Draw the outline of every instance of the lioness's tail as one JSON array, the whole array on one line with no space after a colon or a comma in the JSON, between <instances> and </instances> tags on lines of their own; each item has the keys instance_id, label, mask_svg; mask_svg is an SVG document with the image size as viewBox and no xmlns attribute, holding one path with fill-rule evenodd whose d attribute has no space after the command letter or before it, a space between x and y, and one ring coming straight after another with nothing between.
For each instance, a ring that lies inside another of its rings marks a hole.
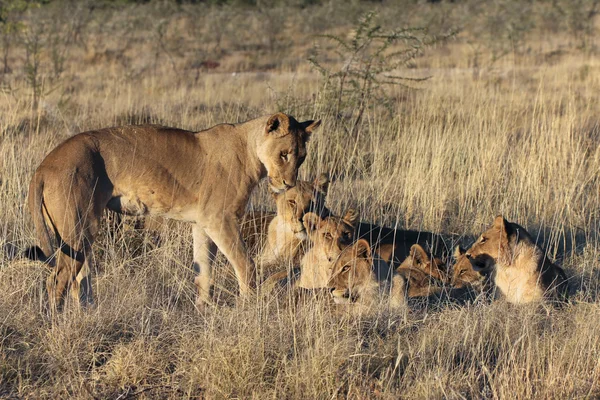
<instances>
[{"instance_id":1,"label":"lioness's tail","mask_svg":"<svg viewBox=\"0 0 600 400\"><path fill-rule=\"evenodd\" d=\"M40 246L33 246L25 251L25 256L30 259L44 261L42 262L50 263L50 256L54 253L49 228L46 223L44 216L44 202L43 197L44 181L37 173L30 184L28 198L30 211L32 215L37 238L40 243Z\"/></svg>"}]
</instances>

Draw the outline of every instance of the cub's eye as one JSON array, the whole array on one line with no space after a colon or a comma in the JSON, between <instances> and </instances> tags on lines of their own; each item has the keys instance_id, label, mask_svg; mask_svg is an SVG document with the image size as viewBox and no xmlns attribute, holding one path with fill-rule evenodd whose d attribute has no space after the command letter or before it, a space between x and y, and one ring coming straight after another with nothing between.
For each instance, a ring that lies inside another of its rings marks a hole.
<instances>
[{"instance_id":1,"label":"cub's eye","mask_svg":"<svg viewBox=\"0 0 600 400\"><path fill-rule=\"evenodd\" d=\"M296 207L296 203L295 200L288 200L288 204L292 207Z\"/></svg>"},{"instance_id":2,"label":"cub's eye","mask_svg":"<svg viewBox=\"0 0 600 400\"><path fill-rule=\"evenodd\" d=\"M466 270L462 270L459 272L459 276L461 276L465 274L466 272Z\"/></svg>"},{"instance_id":3,"label":"cub's eye","mask_svg":"<svg viewBox=\"0 0 600 400\"><path fill-rule=\"evenodd\" d=\"M345 272L349 271L350 267L350 265L346 265L342 268L341 272Z\"/></svg>"},{"instance_id":4,"label":"cub's eye","mask_svg":"<svg viewBox=\"0 0 600 400\"><path fill-rule=\"evenodd\" d=\"M332 237L331 233L327 232L325 233L324 234L324 238L329 240L333 240L333 235Z\"/></svg>"},{"instance_id":5,"label":"cub's eye","mask_svg":"<svg viewBox=\"0 0 600 400\"><path fill-rule=\"evenodd\" d=\"M281 152L280 156L281 158L284 162L288 162L289 160L289 153L286 151L282 152Z\"/></svg>"}]
</instances>

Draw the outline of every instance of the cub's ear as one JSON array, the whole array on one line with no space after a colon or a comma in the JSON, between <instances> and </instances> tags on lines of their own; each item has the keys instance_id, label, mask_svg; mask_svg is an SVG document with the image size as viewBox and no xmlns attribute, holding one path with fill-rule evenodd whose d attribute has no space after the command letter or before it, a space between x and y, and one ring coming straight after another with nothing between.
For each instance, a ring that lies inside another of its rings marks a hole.
<instances>
[{"instance_id":1,"label":"cub's ear","mask_svg":"<svg viewBox=\"0 0 600 400\"><path fill-rule=\"evenodd\" d=\"M358 258L367 258L371 257L371 249L369 243L364 239L360 239L354 244L357 257Z\"/></svg>"},{"instance_id":2,"label":"cub's ear","mask_svg":"<svg viewBox=\"0 0 600 400\"><path fill-rule=\"evenodd\" d=\"M311 233L315 231L319 228L320 223L322 220L320 216L315 213L311 212L307 212L303 217L303 224L306 229L309 233Z\"/></svg>"},{"instance_id":3,"label":"cub's ear","mask_svg":"<svg viewBox=\"0 0 600 400\"><path fill-rule=\"evenodd\" d=\"M325 173L321 173L317 178L314 183L314 188L323 193L327 194L330 182L329 175Z\"/></svg>"},{"instance_id":4,"label":"cub's ear","mask_svg":"<svg viewBox=\"0 0 600 400\"><path fill-rule=\"evenodd\" d=\"M281 113L277 113L272 115L267 122L266 127L266 135L272 135L275 137L283 137L289 133L289 117L285 114Z\"/></svg>"},{"instance_id":5,"label":"cub's ear","mask_svg":"<svg viewBox=\"0 0 600 400\"><path fill-rule=\"evenodd\" d=\"M314 121L310 120L300 123L300 124L306 133L308 138L309 138L316 128L317 129L321 124L321 120Z\"/></svg>"},{"instance_id":6,"label":"cub's ear","mask_svg":"<svg viewBox=\"0 0 600 400\"><path fill-rule=\"evenodd\" d=\"M418 244L413 244L410 249L410 253L413 258L413 265L418 266L420 266L429 262L429 258L427 254L423 248Z\"/></svg>"},{"instance_id":7,"label":"cub's ear","mask_svg":"<svg viewBox=\"0 0 600 400\"><path fill-rule=\"evenodd\" d=\"M456 246L453 253L453 258L456 260L466 253L466 250L459 246Z\"/></svg>"},{"instance_id":8,"label":"cub's ear","mask_svg":"<svg viewBox=\"0 0 600 400\"><path fill-rule=\"evenodd\" d=\"M343 217L343 220L348 223L354 227L357 225L359 217L358 211L355 209L352 208L348 209Z\"/></svg>"}]
</instances>

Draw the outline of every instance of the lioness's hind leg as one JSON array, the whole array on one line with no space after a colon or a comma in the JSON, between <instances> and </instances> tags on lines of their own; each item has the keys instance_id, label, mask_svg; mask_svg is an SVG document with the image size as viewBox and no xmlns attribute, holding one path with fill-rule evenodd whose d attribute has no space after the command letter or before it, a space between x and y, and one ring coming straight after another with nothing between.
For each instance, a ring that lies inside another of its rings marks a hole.
<instances>
[{"instance_id":1,"label":"lioness's hind leg","mask_svg":"<svg viewBox=\"0 0 600 400\"><path fill-rule=\"evenodd\" d=\"M94 302L92 284L92 276L90 264L91 254L87 254L85 261L81 269L74 280L71 285L71 295L75 301L84 306L92 306Z\"/></svg>"}]
</instances>

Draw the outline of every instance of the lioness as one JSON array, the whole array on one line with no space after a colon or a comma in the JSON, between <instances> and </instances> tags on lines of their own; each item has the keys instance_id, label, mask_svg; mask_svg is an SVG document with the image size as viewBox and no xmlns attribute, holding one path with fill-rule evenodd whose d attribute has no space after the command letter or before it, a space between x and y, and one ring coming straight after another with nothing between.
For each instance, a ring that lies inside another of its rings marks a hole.
<instances>
[{"instance_id":1,"label":"lioness","mask_svg":"<svg viewBox=\"0 0 600 400\"><path fill-rule=\"evenodd\" d=\"M304 215L311 211L321 218L329 216L329 211L325 206L325 198L327 194L329 183L329 177L325 174L321 174L314 182L298 181L295 187L281 193L273 193L276 202L277 214L269 223L267 235L267 241L259 257L263 265L269 266L279 260L284 261L293 260L297 254L301 245L308 238L303 220Z\"/></svg>"},{"instance_id":2,"label":"lioness","mask_svg":"<svg viewBox=\"0 0 600 400\"><path fill-rule=\"evenodd\" d=\"M125 214L139 215L152 214L193 223L195 283L198 290L197 305L210 301L211 265L217 246L234 267L241 293L248 293L254 286L255 275L254 264L247 254L238 226L238 218L242 216L251 191L262 178L267 177L272 191L279 193L296 186L298 169L306 157L306 143L313 131L320 125L320 121L297 122L293 117L279 113L236 124L223 124L198 132L152 125L116 127L81 133L69 138L48 154L34 174L29 189L29 205L44 258L51 263L55 250L50 242L53 236L59 241L55 267L46 283L52 309L61 303L65 289L70 283L72 296L80 300L80 283L76 276L87 262L104 207Z\"/></svg>"},{"instance_id":3,"label":"lioness","mask_svg":"<svg viewBox=\"0 0 600 400\"><path fill-rule=\"evenodd\" d=\"M405 291L405 279L401 274L397 273L384 261L379 257L374 258L368 240L360 239L352 245L344 249L334 263L332 273L328 285L335 303L340 304L356 303L363 306L370 307L379 304L382 294L388 297L390 307L398 307L406 304Z\"/></svg>"},{"instance_id":4,"label":"lioness","mask_svg":"<svg viewBox=\"0 0 600 400\"><path fill-rule=\"evenodd\" d=\"M495 218L492 226L484 232L465 254L475 270L493 269L493 278L495 285L501 294L511 303L528 303L542 300L544 298L550 298L564 300L568 294L567 278L563 270L549 261L544 252L533 240L527 231L517 224L509 222L500 215Z\"/></svg>"},{"instance_id":5,"label":"lioness","mask_svg":"<svg viewBox=\"0 0 600 400\"><path fill-rule=\"evenodd\" d=\"M358 217L358 215L354 209L349 209L343 217L329 216L323 219L315 213L307 213L304 217L304 223L312 246L302 258L300 264L301 274L296 286L308 289L322 288L326 288L331 275L331 271L334 261L339 255L343 249L352 243Z\"/></svg>"}]
</instances>

